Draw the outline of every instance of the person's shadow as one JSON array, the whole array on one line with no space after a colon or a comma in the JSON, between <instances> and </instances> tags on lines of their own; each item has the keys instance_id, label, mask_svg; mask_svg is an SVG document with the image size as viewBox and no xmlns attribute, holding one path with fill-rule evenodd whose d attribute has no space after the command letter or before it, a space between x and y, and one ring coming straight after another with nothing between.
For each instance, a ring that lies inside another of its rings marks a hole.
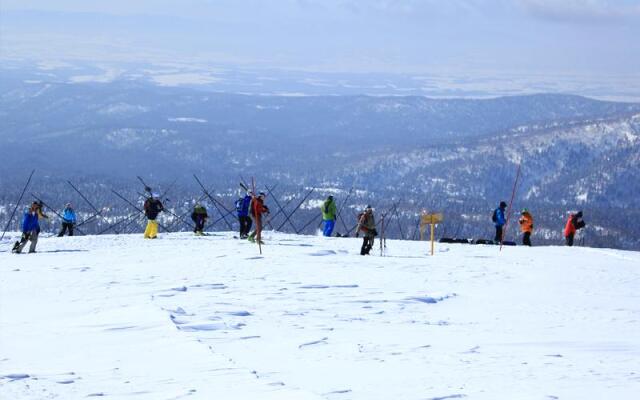
<instances>
[{"instance_id":1,"label":"person's shadow","mask_svg":"<svg viewBox=\"0 0 640 400\"><path fill-rule=\"evenodd\" d=\"M51 250L41 251L37 251L37 253L64 253L83 252L87 252L90 250L72 249L64 249L60 250Z\"/></svg>"}]
</instances>

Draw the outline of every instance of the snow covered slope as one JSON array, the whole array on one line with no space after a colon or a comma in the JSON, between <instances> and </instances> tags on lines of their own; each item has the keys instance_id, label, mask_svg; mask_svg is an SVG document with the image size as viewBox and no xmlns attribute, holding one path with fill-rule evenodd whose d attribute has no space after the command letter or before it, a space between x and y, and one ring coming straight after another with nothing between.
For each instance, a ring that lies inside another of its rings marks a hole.
<instances>
[{"instance_id":1,"label":"snow covered slope","mask_svg":"<svg viewBox=\"0 0 640 400\"><path fill-rule=\"evenodd\" d=\"M427 243L389 241L387 257L358 255L360 240L265 233L264 255L259 257L256 245L232 239L230 232L195 238L185 233L164 235L157 241L144 241L140 235L41 239L37 255L0 254L0 399L83 399L97 397L111 399L457 399L637 399L640 392L640 254L632 252L561 247L505 248L501 252L494 246L438 245L435 257L426 256Z\"/></svg>"}]
</instances>

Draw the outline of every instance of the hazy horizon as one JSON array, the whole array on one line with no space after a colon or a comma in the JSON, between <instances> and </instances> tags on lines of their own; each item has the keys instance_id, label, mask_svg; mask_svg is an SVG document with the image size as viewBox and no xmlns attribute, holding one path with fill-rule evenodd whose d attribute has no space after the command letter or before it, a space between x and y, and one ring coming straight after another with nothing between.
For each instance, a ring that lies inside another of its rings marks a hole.
<instances>
[{"instance_id":1,"label":"hazy horizon","mask_svg":"<svg viewBox=\"0 0 640 400\"><path fill-rule=\"evenodd\" d=\"M354 0L245 0L138 1L133 3L115 0L107 4L70 0L54 2L5 0L0 6L0 56L5 66L20 60L44 66L88 64L106 71L99 76L144 75L147 69L173 68L170 84L212 84L221 79L219 69L247 69L259 79L276 79L268 71L297 71L307 80L324 77L333 85L344 76L407 76L409 80L434 79L441 86L452 85L443 95L477 96L549 92L575 93L598 98L640 100L640 0L517 0L457 0L444 3L432 0L374 0L365 4ZM440 95L417 85L405 88L411 93L419 89L426 95ZM390 84L397 86L402 79L389 78ZM360 82L348 82L352 87Z\"/></svg>"}]
</instances>

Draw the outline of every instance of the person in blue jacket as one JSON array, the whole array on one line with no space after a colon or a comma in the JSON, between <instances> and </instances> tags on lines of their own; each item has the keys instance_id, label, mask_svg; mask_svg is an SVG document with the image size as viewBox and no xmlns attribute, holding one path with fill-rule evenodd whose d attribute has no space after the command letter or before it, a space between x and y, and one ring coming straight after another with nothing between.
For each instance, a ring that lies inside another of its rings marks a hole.
<instances>
[{"instance_id":1,"label":"person in blue jacket","mask_svg":"<svg viewBox=\"0 0 640 400\"><path fill-rule=\"evenodd\" d=\"M76 214L72 207L71 203L67 203L63 211L62 216L63 219L62 224L62 228L57 237L62 237L68 231L69 236L74 236L74 227L76 223Z\"/></svg>"},{"instance_id":2,"label":"person in blue jacket","mask_svg":"<svg viewBox=\"0 0 640 400\"><path fill-rule=\"evenodd\" d=\"M25 210L21 224L22 236L20 241L16 241L12 251L17 254L21 253L28 240L31 242L28 253L36 253L36 247L40 230L39 221L39 210L40 206L38 202L33 202L29 209Z\"/></svg>"},{"instance_id":3,"label":"person in blue jacket","mask_svg":"<svg viewBox=\"0 0 640 400\"><path fill-rule=\"evenodd\" d=\"M501 201L498 208L495 209L492 217L492 221L494 222L496 230L495 238L494 239L496 243L501 243L503 239L503 227L506 222L505 212L507 205L505 201Z\"/></svg>"},{"instance_id":4,"label":"person in blue jacket","mask_svg":"<svg viewBox=\"0 0 640 400\"><path fill-rule=\"evenodd\" d=\"M240 239L247 239L252 226L252 221L249 215L249 210L252 198L251 193L247 192L244 197L240 197L235 203L238 220L240 225L239 234Z\"/></svg>"}]
</instances>

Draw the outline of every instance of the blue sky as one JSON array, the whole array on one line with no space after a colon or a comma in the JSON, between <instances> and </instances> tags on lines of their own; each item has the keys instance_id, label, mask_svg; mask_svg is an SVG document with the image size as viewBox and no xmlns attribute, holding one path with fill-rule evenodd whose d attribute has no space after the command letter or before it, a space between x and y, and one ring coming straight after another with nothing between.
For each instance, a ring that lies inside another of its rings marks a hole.
<instances>
[{"instance_id":1,"label":"blue sky","mask_svg":"<svg viewBox=\"0 0 640 400\"><path fill-rule=\"evenodd\" d=\"M36 0L3 0L0 4L0 46L4 55L40 56L56 54L63 58L138 60L157 56L184 62L191 60L307 70L359 73L376 72L418 73L431 71L486 72L498 75L507 72L538 74L589 74L595 76L626 76L640 71L640 0L350 0L138 0L134 1Z\"/></svg>"}]
</instances>

